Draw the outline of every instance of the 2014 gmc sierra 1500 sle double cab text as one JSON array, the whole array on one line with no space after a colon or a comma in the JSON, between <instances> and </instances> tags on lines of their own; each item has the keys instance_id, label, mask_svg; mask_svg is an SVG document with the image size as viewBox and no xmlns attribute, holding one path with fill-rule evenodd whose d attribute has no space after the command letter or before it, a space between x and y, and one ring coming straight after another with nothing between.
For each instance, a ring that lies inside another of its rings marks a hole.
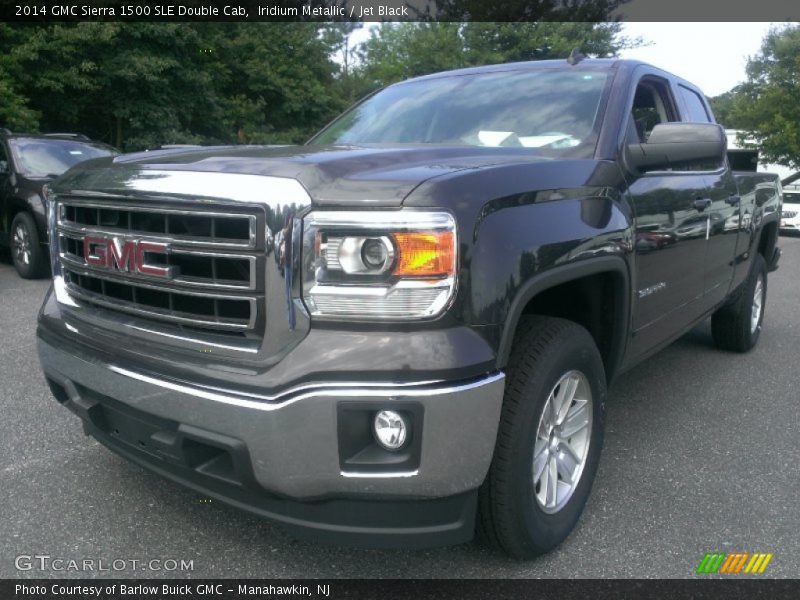
<instances>
[{"instance_id":1,"label":"2014 gmc sierra 1500 sle double cab text","mask_svg":"<svg viewBox=\"0 0 800 600\"><path fill-rule=\"evenodd\" d=\"M82 417L86 432L124 457L192 489L282 523L299 535L338 543L409 547L464 542L477 532L518 558L550 551L570 533L585 505L600 459L608 382L710 316L714 340L723 350L745 352L757 344L764 315L768 271L777 267L781 191L776 176L730 172L723 133L698 87L656 68L633 61L576 59L483 67L431 75L389 86L352 108L304 146L179 149L93 160L74 167L47 190L53 284L39 315L38 346L44 373L57 400Z\"/></svg>"}]
</instances>

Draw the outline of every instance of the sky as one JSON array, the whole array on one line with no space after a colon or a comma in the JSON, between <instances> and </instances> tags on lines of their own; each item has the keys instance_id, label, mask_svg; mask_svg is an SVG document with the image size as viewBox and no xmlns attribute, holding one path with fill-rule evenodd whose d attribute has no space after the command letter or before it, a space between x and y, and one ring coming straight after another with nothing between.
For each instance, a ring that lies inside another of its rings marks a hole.
<instances>
[{"instance_id":1,"label":"sky","mask_svg":"<svg viewBox=\"0 0 800 600\"><path fill-rule=\"evenodd\" d=\"M708 23L633 22L623 24L623 35L630 37L640 37L649 45L620 52L622 57L642 60L682 77L700 87L707 96L713 97L729 90L746 79L745 69L747 57L755 54L759 51L763 37L774 24L762 22L752 23ZM369 28L378 24L370 23L353 34L352 43L359 43L369 37Z\"/></svg>"},{"instance_id":2,"label":"sky","mask_svg":"<svg viewBox=\"0 0 800 600\"><path fill-rule=\"evenodd\" d=\"M707 96L713 97L729 90L746 79L745 69L747 58L757 53L760 49L763 38L770 28L780 24L762 23L675 23L661 22L655 23L637 22L624 24L624 35L631 37L640 37L651 45L622 51L620 57L642 60L688 80L702 89Z\"/></svg>"}]
</instances>

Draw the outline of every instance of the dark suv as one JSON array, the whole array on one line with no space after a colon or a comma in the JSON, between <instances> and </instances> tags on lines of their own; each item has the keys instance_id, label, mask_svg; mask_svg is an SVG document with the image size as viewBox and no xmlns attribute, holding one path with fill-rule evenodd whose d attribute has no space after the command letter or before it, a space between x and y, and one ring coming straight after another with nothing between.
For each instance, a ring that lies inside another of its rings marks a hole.
<instances>
[{"instance_id":1,"label":"dark suv","mask_svg":"<svg viewBox=\"0 0 800 600\"><path fill-rule=\"evenodd\" d=\"M13 133L7 129L0 129L0 246L10 247L12 259L17 272L24 278L34 278L46 275L48 266L45 206L43 199L43 186L77 163L119 153L113 147L91 140L82 134L31 134Z\"/></svg>"}]
</instances>

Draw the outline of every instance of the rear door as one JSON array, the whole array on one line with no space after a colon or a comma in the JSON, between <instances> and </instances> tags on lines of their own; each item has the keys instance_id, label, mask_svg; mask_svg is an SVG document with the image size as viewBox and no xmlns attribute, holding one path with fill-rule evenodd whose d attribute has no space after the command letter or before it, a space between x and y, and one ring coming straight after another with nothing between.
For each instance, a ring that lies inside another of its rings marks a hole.
<instances>
[{"instance_id":1,"label":"rear door","mask_svg":"<svg viewBox=\"0 0 800 600\"><path fill-rule=\"evenodd\" d=\"M708 207L702 209L698 208L697 218L703 221L706 229L705 234L707 242L705 253L703 309L710 309L724 299L728 293L734 272L737 241L742 221L740 201L736 182L727 164L705 166ZM713 121L705 100L699 91L680 83L677 87L682 106L682 121L712 123Z\"/></svg>"}]
</instances>

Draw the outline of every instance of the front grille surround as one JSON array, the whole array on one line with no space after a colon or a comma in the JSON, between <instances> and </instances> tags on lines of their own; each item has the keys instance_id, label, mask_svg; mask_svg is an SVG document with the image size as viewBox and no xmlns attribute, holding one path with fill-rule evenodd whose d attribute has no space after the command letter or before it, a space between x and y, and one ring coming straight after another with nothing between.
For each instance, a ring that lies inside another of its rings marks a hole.
<instances>
[{"instance_id":1,"label":"front grille surround","mask_svg":"<svg viewBox=\"0 0 800 600\"><path fill-rule=\"evenodd\" d=\"M212 208L199 202L182 202L179 207L160 200L152 204L123 198L93 199L67 196L57 198L55 226L57 259L66 290L74 300L114 314L133 316L149 324L149 330L162 328L165 333L174 333L176 327L188 335L200 333L263 336L265 321L264 291L265 279L263 275L266 217L263 207L252 205L222 206L216 202ZM131 261L109 260L110 268L90 264L84 256L84 240L86 236L98 237L120 248L127 242L150 242L167 245L165 251L146 251L146 261L169 269L166 277L142 273Z\"/></svg>"}]
</instances>

